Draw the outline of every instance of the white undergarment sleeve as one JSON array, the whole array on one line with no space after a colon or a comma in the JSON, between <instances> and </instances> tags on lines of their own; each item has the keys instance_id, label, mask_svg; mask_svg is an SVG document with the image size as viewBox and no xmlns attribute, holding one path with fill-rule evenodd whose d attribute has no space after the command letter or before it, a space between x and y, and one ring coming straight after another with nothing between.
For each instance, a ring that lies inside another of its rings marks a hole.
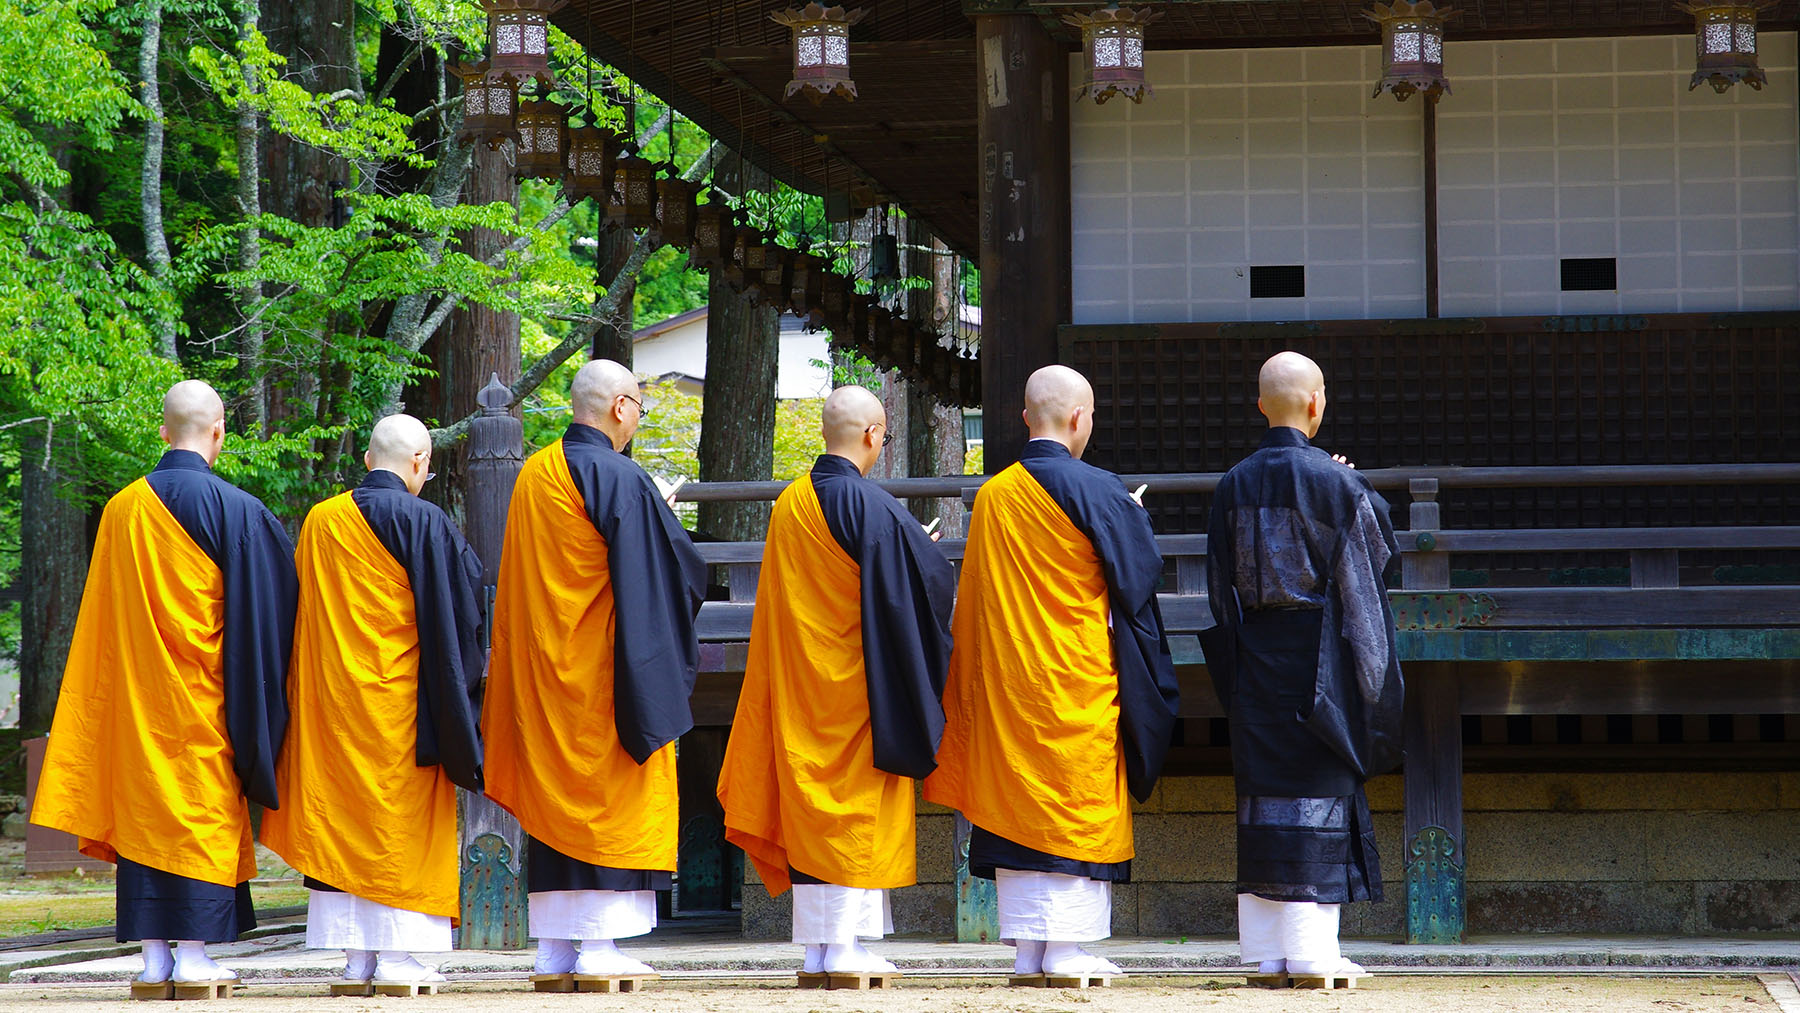
<instances>
[{"instance_id":1,"label":"white undergarment sleeve","mask_svg":"<svg viewBox=\"0 0 1800 1013\"><path fill-rule=\"evenodd\" d=\"M528 935L534 938L601 940L635 937L649 932L657 925L657 909L655 891L564 890L529 893L528 899Z\"/></svg>"},{"instance_id":2,"label":"white undergarment sleeve","mask_svg":"<svg viewBox=\"0 0 1800 1013\"><path fill-rule=\"evenodd\" d=\"M793 897L793 942L804 944L848 944L859 938L878 939L892 931L892 915L887 891L825 884L794 884L791 889Z\"/></svg>"},{"instance_id":3,"label":"white undergarment sleeve","mask_svg":"<svg viewBox=\"0 0 1800 1013\"><path fill-rule=\"evenodd\" d=\"M1311 902L1276 902L1245 893L1238 895L1241 960L1246 963L1285 959L1290 961L1335 962L1340 958L1339 940L1340 905Z\"/></svg>"},{"instance_id":4,"label":"white undergarment sleeve","mask_svg":"<svg viewBox=\"0 0 1800 1013\"><path fill-rule=\"evenodd\" d=\"M310 890L305 945L310 949L395 950L430 953L451 951L451 921L448 917L392 907L345 892Z\"/></svg>"},{"instance_id":5,"label":"white undergarment sleeve","mask_svg":"<svg viewBox=\"0 0 1800 1013\"><path fill-rule=\"evenodd\" d=\"M1089 942L1110 937L1112 894L1110 882L1062 874L996 869L999 925L1002 943L1029 940Z\"/></svg>"}]
</instances>

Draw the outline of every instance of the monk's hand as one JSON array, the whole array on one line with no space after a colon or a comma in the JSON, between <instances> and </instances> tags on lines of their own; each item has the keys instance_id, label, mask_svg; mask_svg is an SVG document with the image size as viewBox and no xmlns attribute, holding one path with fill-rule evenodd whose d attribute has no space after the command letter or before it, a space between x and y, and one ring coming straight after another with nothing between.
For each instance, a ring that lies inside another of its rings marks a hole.
<instances>
[{"instance_id":1,"label":"monk's hand","mask_svg":"<svg viewBox=\"0 0 1800 1013\"><path fill-rule=\"evenodd\" d=\"M929 537L931 541L936 542L940 540L942 536L942 532L938 529L941 522L941 518L934 518L928 523L922 525L923 530Z\"/></svg>"},{"instance_id":2,"label":"monk's hand","mask_svg":"<svg viewBox=\"0 0 1800 1013\"><path fill-rule=\"evenodd\" d=\"M1354 463L1348 460L1347 456L1340 454L1334 454L1330 456L1334 461L1352 469L1356 467Z\"/></svg>"},{"instance_id":3,"label":"monk's hand","mask_svg":"<svg viewBox=\"0 0 1800 1013\"><path fill-rule=\"evenodd\" d=\"M685 476L677 477L677 480L663 491L663 498L668 506L673 509L676 503L678 490L685 484L687 480Z\"/></svg>"},{"instance_id":4,"label":"monk's hand","mask_svg":"<svg viewBox=\"0 0 1800 1013\"><path fill-rule=\"evenodd\" d=\"M1130 498L1141 507L1143 506L1142 498L1147 489L1147 484L1142 484L1137 488L1129 493Z\"/></svg>"}]
</instances>

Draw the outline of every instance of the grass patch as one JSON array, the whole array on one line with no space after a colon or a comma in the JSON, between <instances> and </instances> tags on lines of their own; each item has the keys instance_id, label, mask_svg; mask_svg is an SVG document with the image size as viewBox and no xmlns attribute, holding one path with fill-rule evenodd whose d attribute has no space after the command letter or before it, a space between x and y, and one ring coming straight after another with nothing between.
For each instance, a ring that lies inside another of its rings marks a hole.
<instances>
[{"instance_id":1,"label":"grass patch","mask_svg":"<svg viewBox=\"0 0 1800 1013\"><path fill-rule=\"evenodd\" d=\"M0 938L34 935L60 930L108 926L114 924L115 904L112 879L108 876L94 876L79 884L64 884L77 876L38 881L35 885L48 888L29 892L7 891L0 894ZM259 911L306 904L307 891L298 879L269 883L252 882L252 900Z\"/></svg>"}]
</instances>

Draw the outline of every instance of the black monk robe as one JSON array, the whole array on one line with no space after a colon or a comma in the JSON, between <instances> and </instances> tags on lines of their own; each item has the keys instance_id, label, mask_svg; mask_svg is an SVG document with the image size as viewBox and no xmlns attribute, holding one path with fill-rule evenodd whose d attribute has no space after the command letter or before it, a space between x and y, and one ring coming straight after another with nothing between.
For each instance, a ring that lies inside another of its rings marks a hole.
<instances>
[{"instance_id":1,"label":"black monk robe","mask_svg":"<svg viewBox=\"0 0 1800 1013\"><path fill-rule=\"evenodd\" d=\"M914 780L932 772L944 725L941 699L951 648L949 624L954 592L953 569L910 513L839 455L821 455L808 476L788 486L774 506L765 547L744 681L718 785L728 840L744 849L773 895L784 891L791 880L880 890L916 882Z\"/></svg>"},{"instance_id":2,"label":"black monk robe","mask_svg":"<svg viewBox=\"0 0 1800 1013\"><path fill-rule=\"evenodd\" d=\"M1227 473L1215 492L1208 532L1209 602L1217 624L1200 635L1210 674L1229 717L1239 808L1238 890L1274 900L1331 903L1382 898L1379 863L1362 783L1399 763L1403 688L1384 577L1399 559L1386 503L1359 473L1334 461L1296 429L1272 426L1257 451Z\"/></svg>"},{"instance_id":3,"label":"black monk robe","mask_svg":"<svg viewBox=\"0 0 1800 1013\"><path fill-rule=\"evenodd\" d=\"M528 836L529 891L587 889L634 890L667 888L674 868L678 822L674 740L693 726L689 703L699 667L695 620L705 587L706 566L650 477L635 462L615 452L604 432L572 423L562 439L533 455L522 468L509 508L496 600L490 673L483 716L487 794L517 817Z\"/></svg>"},{"instance_id":4,"label":"black monk robe","mask_svg":"<svg viewBox=\"0 0 1800 1013\"><path fill-rule=\"evenodd\" d=\"M277 807L276 759L288 725L285 679L292 641L296 591L292 546L280 524L259 501L213 475L203 457L190 451L169 450L151 474L112 497L101 521L31 819L34 823L76 834L84 854L118 863L117 939L231 940L255 924L247 883L256 873L247 801Z\"/></svg>"},{"instance_id":5,"label":"black monk robe","mask_svg":"<svg viewBox=\"0 0 1800 1013\"><path fill-rule=\"evenodd\" d=\"M285 806L263 818L263 842L306 876L309 888L345 891L393 907L456 919L459 912L459 855L454 784L479 792L483 783L476 697L484 666L481 562L441 509L409 493L398 474L377 469L357 489L319 504L308 514L297 552L301 593L289 687L293 724L277 770Z\"/></svg>"}]
</instances>

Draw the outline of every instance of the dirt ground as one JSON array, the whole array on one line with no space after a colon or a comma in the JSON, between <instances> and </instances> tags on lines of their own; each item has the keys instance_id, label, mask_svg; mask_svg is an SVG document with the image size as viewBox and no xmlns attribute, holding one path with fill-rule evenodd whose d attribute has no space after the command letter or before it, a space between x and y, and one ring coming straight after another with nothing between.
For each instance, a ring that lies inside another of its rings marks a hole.
<instances>
[{"instance_id":1,"label":"dirt ground","mask_svg":"<svg viewBox=\"0 0 1800 1013\"><path fill-rule=\"evenodd\" d=\"M537 995L522 982L452 982L440 997L413 999L326 999L323 984L250 986L232 1000L180 1006L187 1013L202 1007L210 1013L271 1013L323 1009L336 1013L481 1010L485 1013L588 1010L674 1011L678 1013L1013 1013L1164 1013L1171 1010L1252 1011L1348 1011L1354 1013L1701 1013L1748 1011L1778 1013L1779 1007L1755 976L1635 978L1569 977L1379 977L1355 992L1269 991L1200 978L1135 978L1109 989L1038 991L960 980L909 980L889 992L800 992L786 982L666 981L636 995ZM29 1009L50 1013L120 1009L126 991L122 985L0 986L0 1009Z\"/></svg>"}]
</instances>

